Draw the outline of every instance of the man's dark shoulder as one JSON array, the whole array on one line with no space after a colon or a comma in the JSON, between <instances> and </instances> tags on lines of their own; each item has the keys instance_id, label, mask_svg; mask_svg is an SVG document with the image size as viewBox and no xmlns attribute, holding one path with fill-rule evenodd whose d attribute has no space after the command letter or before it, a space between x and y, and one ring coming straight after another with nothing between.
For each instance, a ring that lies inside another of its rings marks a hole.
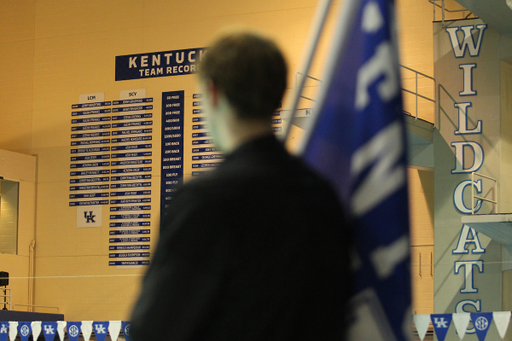
<instances>
[{"instance_id":1,"label":"man's dark shoulder","mask_svg":"<svg viewBox=\"0 0 512 341\"><path fill-rule=\"evenodd\" d=\"M287 153L280 145L265 149L250 149L227 158L218 168L191 181L184 186L184 190L190 195L201 196L210 200L212 196L219 199L227 197L240 196L259 193L260 196L271 196L280 193L289 197L302 197L313 194L332 197L334 193L326 181L298 158Z\"/></svg>"}]
</instances>

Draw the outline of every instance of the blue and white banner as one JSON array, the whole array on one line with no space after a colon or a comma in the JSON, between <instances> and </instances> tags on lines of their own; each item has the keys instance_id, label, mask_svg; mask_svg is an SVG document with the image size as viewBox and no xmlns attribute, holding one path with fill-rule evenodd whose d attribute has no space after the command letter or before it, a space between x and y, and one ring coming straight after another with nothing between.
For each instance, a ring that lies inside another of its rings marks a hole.
<instances>
[{"instance_id":1,"label":"blue and white banner","mask_svg":"<svg viewBox=\"0 0 512 341\"><path fill-rule=\"evenodd\" d=\"M122 321L122 328L123 334L126 340L127 341L131 341L130 334L130 322L126 321Z\"/></svg>"},{"instance_id":2,"label":"blue and white banner","mask_svg":"<svg viewBox=\"0 0 512 341\"><path fill-rule=\"evenodd\" d=\"M81 327L82 323L80 322L67 322L67 332L68 336L71 341L77 341L79 337L81 331Z\"/></svg>"},{"instance_id":3,"label":"blue and white banner","mask_svg":"<svg viewBox=\"0 0 512 341\"><path fill-rule=\"evenodd\" d=\"M45 340L46 341L54 341L57 331L57 322L42 322L42 329Z\"/></svg>"},{"instance_id":4,"label":"blue and white banner","mask_svg":"<svg viewBox=\"0 0 512 341\"><path fill-rule=\"evenodd\" d=\"M101 321L99 322L93 322L92 327L93 325L94 334L96 335L96 339L99 341L104 341L106 337L108 331L109 323L108 321Z\"/></svg>"},{"instance_id":5,"label":"blue and white banner","mask_svg":"<svg viewBox=\"0 0 512 341\"><path fill-rule=\"evenodd\" d=\"M31 323L29 322L19 322L18 327L18 332L22 341L28 341L28 339L32 331L31 328Z\"/></svg>"},{"instance_id":6,"label":"blue and white banner","mask_svg":"<svg viewBox=\"0 0 512 341\"><path fill-rule=\"evenodd\" d=\"M452 320L452 314L432 314L431 317L432 323L437 337L439 341L444 341Z\"/></svg>"},{"instance_id":7,"label":"blue and white banner","mask_svg":"<svg viewBox=\"0 0 512 341\"><path fill-rule=\"evenodd\" d=\"M484 341L485 339L493 318L493 313L489 312L485 313L471 313L471 318L479 341Z\"/></svg>"},{"instance_id":8,"label":"blue and white banner","mask_svg":"<svg viewBox=\"0 0 512 341\"><path fill-rule=\"evenodd\" d=\"M389 0L346 0L343 5L351 14L342 12L334 48L326 70L319 96L316 119L313 127L307 134L303 155L304 159L332 182L349 217L355 242L354 265L354 318L350 332L350 340L409 340L409 331L403 328L411 325L411 304L408 200L406 166L405 133L402 104L397 43L395 31L394 3ZM354 25L347 27L345 18L351 19Z\"/></svg>"},{"instance_id":9,"label":"blue and white banner","mask_svg":"<svg viewBox=\"0 0 512 341\"><path fill-rule=\"evenodd\" d=\"M7 341L9 336L9 322L5 321L0 321L0 341Z\"/></svg>"}]
</instances>

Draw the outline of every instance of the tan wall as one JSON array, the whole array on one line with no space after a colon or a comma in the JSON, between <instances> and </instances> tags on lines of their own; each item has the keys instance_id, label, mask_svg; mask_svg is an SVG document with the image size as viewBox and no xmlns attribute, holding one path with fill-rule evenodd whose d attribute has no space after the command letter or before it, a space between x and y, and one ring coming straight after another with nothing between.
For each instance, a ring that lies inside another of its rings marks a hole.
<instances>
[{"instance_id":1,"label":"tan wall","mask_svg":"<svg viewBox=\"0 0 512 341\"><path fill-rule=\"evenodd\" d=\"M114 56L206 46L215 32L229 24L245 25L268 32L282 47L290 63L290 88L294 86L295 76L317 0L254 1L207 0L185 1L152 0L140 1L79 1L35 0L0 2L0 148L32 154L38 156L36 272L35 305L57 306L68 320L100 319L127 319L139 285L141 268L118 269L108 266L108 208L104 209L103 228L76 229L76 208L68 207L71 104L78 103L79 94L101 92L109 99L118 99L120 90L146 89L147 96L155 99L154 117L158 117L161 92L170 90L193 89L195 82L193 75L114 82ZM399 10L402 63L427 74L432 74L432 45L431 6L424 0L400 0ZM159 149L157 139L154 144L152 211L152 241L156 241L158 217ZM423 229L424 214L429 200L418 185L411 193L411 201L422 203L413 205L413 226ZM432 121L433 111L424 109L419 116ZM423 177L411 171L413 182L423 182ZM154 136L158 136L159 120L154 119ZM319 77L321 66L317 64L311 74ZM325 41L320 49L327 51L329 46ZM10 259L5 261L14 267L16 262ZM341 1L334 1L337 8ZM420 219L414 218L418 211Z\"/></svg>"},{"instance_id":2,"label":"tan wall","mask_svg":"<svg viewBox=\"0 0 512 341\"><path fill-rule=\"evenodd\" d=\"M434 194L434 172L414 169L409 169L408 173L410 202L411 226L411 267L413 290L413 314L429 314L433 313L433 280L434 266L433 262L434 242L434 232L433 228L434 214L433 200Z\"/></svg>"}]
</instances>

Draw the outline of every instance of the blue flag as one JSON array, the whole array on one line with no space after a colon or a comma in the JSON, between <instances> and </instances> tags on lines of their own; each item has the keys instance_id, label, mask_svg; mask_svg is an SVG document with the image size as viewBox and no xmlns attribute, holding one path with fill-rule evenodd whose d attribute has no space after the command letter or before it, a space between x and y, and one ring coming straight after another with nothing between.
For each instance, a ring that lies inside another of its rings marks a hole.
<instances>
[{"instance_id":1,"label":"blue flag","mask_svg":"<svg viewBox=\"0 0 512 341\"><path fill-rule=\"evenodd\" d=\"M431 315L431 319L434 329L434 330L439 341L444 341L452 320L452 314L433 314Z\"/></svg>"},{"instance_id":2,"label":"blue flag","mask_svg":"<svg viewBox=\"0 0 512 341\"><path fill-rule=\"evenodd\" d=\"M93 326L94 332L98 341L104 341L106 337L108 330L109 325L109 321L101 321L97 322L93 322Z\"/></svg>"},{"instance_id":3,"label":"blue flag","mask_svg":"<svg viewBox=\"0 0 512 341\"><path fill-rule=\"evenodd\" d=\"M45 341L53 341L57 332L57 322L47 322L45 321L41 323L42 327L43 335L44 335Z\"/></svg>"},{"instance_id":4,"label":"blue flag","mask_svg":"<svg viewBox=\"0 0 512 341\"><path fill-rule=\"evenodd\" d=\"M491 312L487 312L489 313L471 313L471 317L477 336L480 341L484 341L486 337L489 328L491 324L493 317L493 313Z\"/></svg>"},{"instance_id":5,"label":"blue flag","mask_svg":"<svg viewBox=\"0 0 512 341\"><path fill-rule=\"evenodd\" d=\"M28 341L28 339L31 333L31 322L19 322L18 327L18 332L22 341Z\"/></svg>"},{"instance_id":6,"label":"blue flag","mask_svg":"<svg viewBox=\"0 0 512 341\"><path fill-rule=\"evenodd\" d=\"M320 91L316 120L306 139L306 144L302 152L304 159L327 178L335 187L352 226L355 246L354 259L354 319L350 333L350 340L405 340L409 338L403 326L411 324L411 298L410 277L409 224L405 140L405 128L403 115L397 43L393 28L395 23L393 2L388 0L345 0L353 4L345 6L353 12L346 17L352 18L353 26L343 29L347 32L346 43L334 48ZM338 37L343 37L343 32L337 32Z\"/></svg>"},{"instance_id":7,"label":"blue flag","mask_svg":"<svg viewBox=\"0 0 512 341\"><path fill-rule=\"evenodd\" d=\"M131 341L129 329L130 329L130 322L128 321L122 321L122 331L124 336L126 340L127 341Z\"/></svg>"},{"instance_id":8,"label":"blue flag","mask_svg":"<svg viewBox=\"0 0 512 341\"><path fill-rule=\"evenodd\" d=\"M7 341L8 339L9 333L8 335L9 327L9 323L6 321L0 321L0 341Z\"/></svg>"},{"instance_id":9,"label":"blue flag","mask_svg":"<svg viewBox=\"0 0 512 341\"><path fill-rule=\"evenodd\" d=\"M80 322L67 322L66 326L67 328L67 332L68 336L71 341L77 341L79 337L81 331L81 327L82 323Z\"/></svg>"}]
</instances>

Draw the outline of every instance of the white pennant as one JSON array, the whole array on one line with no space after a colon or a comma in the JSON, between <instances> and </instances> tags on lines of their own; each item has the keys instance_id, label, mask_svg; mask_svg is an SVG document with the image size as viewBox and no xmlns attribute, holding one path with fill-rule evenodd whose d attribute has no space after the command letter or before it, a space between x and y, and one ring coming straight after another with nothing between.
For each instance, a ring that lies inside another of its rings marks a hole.
<instances>
[{"instance_id":1,"label":"white pennant","mask_svg":"<svg viewBox=\"0 0 512 341\"><path fill-rule=\"evenodd\" d=\"M67 323L64 321L57 321L57 330L59 337L60 341L63 341L64 339L65 333L64 328L65 328Z\"/></svg>"},{"instance_id":2,"label":"white pennant","mask_svg":"<svg viewBox=\"0 0 512 341\"><path fill-rule=\"evenodd\" d=\"M18 322L10 321L9 322L9 337L10 341L15 341L17 334L17 332Z\"/></svg>"},{"instance_id":3,"label":"white pennant","mask_svg":"<svg viewBox=\"0 0 512 341\"><path fill-rule=\"evenodd\" d=\"M430 316L429 314L420 315L422 314L418 315L414 315L413 318L414 323L421 341L425 338L426 333L430 322L431 321Z\"/></svg>"},{"instance_id":4,"label":"white pennant","mask_svg":"<svg viewBox=\"0 0 512 341\"><path fill-rule=\"evenodd\" d=\"M109 325L108 329L110 337L112 341L117 341L121 328L121 321L109 321Z\"/></svg>"},{"instance_id":5,"label":"white pennant","mask_svg":"<svg viewBox=\"0 0 512 341\"><path fill-rule=\"evenodd\" d=\"M458 335L461 341L465 335L470 319L470 313L453 313L452 316L452 320L455 326Z\"/></svg>"},{"instance_id":6,"label":"white pennant","mask_svg":"<svg viewBox=\"0 0 512 341\"><path fill-rule=\"evenodd\" d=\"M33 340L37 340L40 334L41 330L41 321L33 321L31 324L32 333L33 337Z\"/></svg>"},{"instance_id":7,"label":"white pennant","mask_svg":"<svg viewBox=\"0 0 512 341\"><path fill-rule=\"evenodd\" d=\"M497 329L501 338L503 339L506 333L510 320L511 316L511 312L509 311L504 311L500 312L493 312L493 319L495 323Z\"/></svg>"},{"instance_id":8,"label":"white pennant","mask_svg":"<svg viewBox=\"0 0 512 341\"><path fill-rule=\"evenodd\" d=\"M92 333L92 325L93 321L82 321L81 329L83 337L84 337L84 341L89 341Z\"/></svg>"}]
</instances>

